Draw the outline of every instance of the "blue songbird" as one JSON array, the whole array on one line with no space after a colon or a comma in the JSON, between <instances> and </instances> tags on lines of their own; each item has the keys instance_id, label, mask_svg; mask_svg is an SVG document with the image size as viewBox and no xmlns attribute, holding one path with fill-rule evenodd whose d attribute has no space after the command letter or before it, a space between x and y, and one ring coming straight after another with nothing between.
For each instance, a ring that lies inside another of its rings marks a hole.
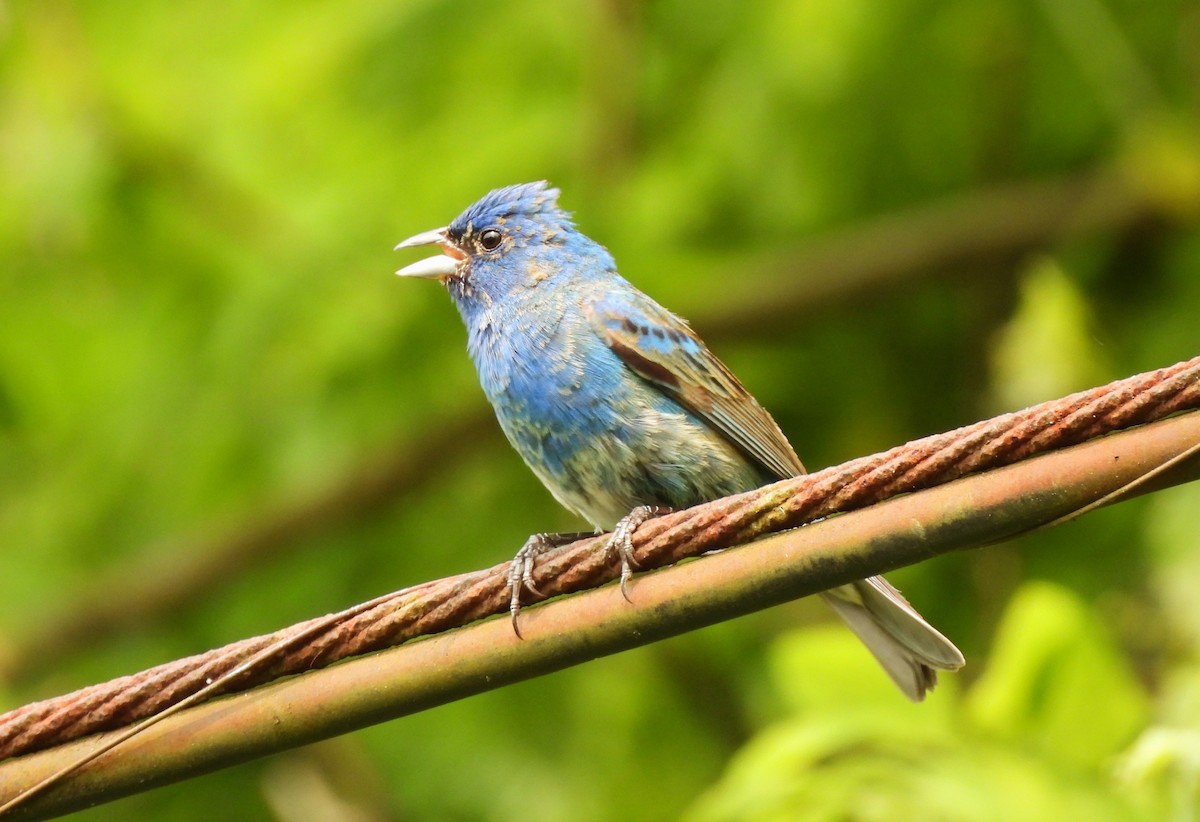
<instances>
[{"instance_id":1,"label":"blue songbird","mask_svg":"<svg viewBox=\"0 0 1200 822\"><path fill-rule=\"evenodd\" d=\"M661 509L683 508L804 473L804 467L776 423L685 323L621 277L608 250L579 232L557 203L558 191L540 182L494 189L447 226L403 240L396 249L436 244L445 252L400 269L399 276L437 279L446 286L467 328L469 349L483 388L509 441L558 501L600 529L615 532L607 545L622 558L622 585L632 570L630 536L641 522ZM965 663L957 647L929 624L880 576L824 592L823 597L860 637L905 694L917 701L936 684L936 669L957 669ZM510 581L514 621L524 587L533 588L529 571L539 552L573 534L532 536L516 557Z\"/></svg>"}]
</instances>

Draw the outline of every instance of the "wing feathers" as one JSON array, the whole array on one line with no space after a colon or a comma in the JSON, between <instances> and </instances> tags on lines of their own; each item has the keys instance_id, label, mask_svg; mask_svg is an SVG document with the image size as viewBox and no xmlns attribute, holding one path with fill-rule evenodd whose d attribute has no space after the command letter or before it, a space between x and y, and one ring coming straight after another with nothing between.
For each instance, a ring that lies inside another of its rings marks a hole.
<instances>
[{"instance_id":1,"label":"wing feathers","mask_svg":"<svg viewBox=\"0 0 1200 822\"><path fill-rule=\"evenodd\" d=\"M621 295L620 299L606 298L586 308L597 334L630 368L707 422L767 472L781 479L804 473L804 467L776 423L732 374L691 331L685 322L638 292Z\"/></svg>"}]
</instances>

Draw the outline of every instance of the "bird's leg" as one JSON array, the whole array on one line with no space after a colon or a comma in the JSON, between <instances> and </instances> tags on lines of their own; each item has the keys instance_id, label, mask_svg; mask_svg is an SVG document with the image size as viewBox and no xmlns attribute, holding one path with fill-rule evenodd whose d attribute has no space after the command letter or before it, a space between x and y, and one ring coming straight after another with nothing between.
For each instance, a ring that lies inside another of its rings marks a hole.
<instances>
[{"instance_id":1,"label":"bird's leg","mask_svg":"<svg viewBox=\"0 0 1200 822\"><path fill-rule=\"evenodd\" d=\"M526 590L538 596L543 596L535 585L532 574L537 557L549 550L587 537L594 536L594 532L537 533L531 536L517 553L510 566L507 581L510 597L510 612L514 632L521 637L517 618L522 606L521 595ZM638 564L633 556L632 536L641 525L650 518L671 512L670 508L659 506L637 506L617 523L604 549L606 553L617 554L621 563L621 591L626 600L630 600L627 589L627 584Z\"/></svg>"},{"instance_id":2,"label":"bird's leg","mask_svg":"<svg viewBox=\"0 0 1200 822\"><path fill-rule=\"evenodd\" d=\"M620 590L626 601L631 601L627 589L627 584L638 564L633 555L632 535L647 520L669 512L673 509L661 506L644 505L635 507L617 523L606 546L606 551L617 555L621 562Z\"/></svg>"},{"instance_id":3,"label":"bird's leg","mask_svg":"<svg viewBox=\"0 0 1200 822\"><path fill-rule=\"evenodd\" d=\"M507 579L510 596L510 611L514 632L520 636L517 617L521 608L521 594L524 589L538 596L543 596L533 582L532 572L537 557L549 550L584 538L595 536L595 532L564 532L562 533L544 533L532 535L517 553L511 564Z\"/></svg>"}]
</instances>

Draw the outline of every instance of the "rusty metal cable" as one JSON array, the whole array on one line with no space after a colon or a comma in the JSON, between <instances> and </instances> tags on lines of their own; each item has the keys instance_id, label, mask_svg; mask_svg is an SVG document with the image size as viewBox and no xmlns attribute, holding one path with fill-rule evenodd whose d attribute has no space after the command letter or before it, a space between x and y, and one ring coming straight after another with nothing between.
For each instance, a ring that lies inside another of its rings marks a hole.
<instances>
[{"instance_id":1,"label":"rusty metal cable","mask_svg":"<svg viewBox=\"0 0 1200 822\"><path fill-rule=\"evenodd\" d=\"M1179 411L1200 408L1200 362L1200 357L897 447L888 451L648 521L634 535L635 556L641 568L650 569L948 481L980 471L996 468L1131 426L1160 419ZM278 651L231 678L218 692L229 693L460 626L487 616L508 613L507 562L492 568L421 584L333 614L13 710L0 716L0 759L41 750L87 735L126 726L167 709L271 648ZM588 538L553 550L540 558L533 577L544 598L599 586L619 576L619 564L597 549L599 538Z\"/></svg>"}]
</instances>

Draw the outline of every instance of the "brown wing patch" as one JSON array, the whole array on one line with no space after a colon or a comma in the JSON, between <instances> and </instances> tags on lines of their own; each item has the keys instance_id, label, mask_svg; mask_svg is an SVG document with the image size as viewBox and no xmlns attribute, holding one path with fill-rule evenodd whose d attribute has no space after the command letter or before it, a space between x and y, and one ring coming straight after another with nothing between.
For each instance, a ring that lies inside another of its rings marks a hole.
<instances>
[{"instance_id":1,"label":"brown wing patch","mask_svg":"<svg viewBox=\"0 0 1200 822\"><path fill-rule=\"evenodd\" d=\"M729 370L690 330L684 321L667 312L647 297L636 291L632 295L634 312L625 304L620 311L592 305L584 306L597 334L631 369L710 424L740 450L770 473L782 479L806 472L804 467L773 418L756 401ZM675 345L670 352L663 352L661 342L669 339ZM642 344L646 341L658 341L654 344Z\"/></svg>"},{"instance_id":2,"label":"brown wing patch","mask_svg":"<svg viewBox=\"0 0 1200 822\"><path fill-rule=\"evenodd\" d=\"M628 346L618 341L610 341L610 346L618 356L637 372L654 381L677 390L682 390L677 375L660 363L642 355L637 349Z\"/></svg>"}]
</instances>

